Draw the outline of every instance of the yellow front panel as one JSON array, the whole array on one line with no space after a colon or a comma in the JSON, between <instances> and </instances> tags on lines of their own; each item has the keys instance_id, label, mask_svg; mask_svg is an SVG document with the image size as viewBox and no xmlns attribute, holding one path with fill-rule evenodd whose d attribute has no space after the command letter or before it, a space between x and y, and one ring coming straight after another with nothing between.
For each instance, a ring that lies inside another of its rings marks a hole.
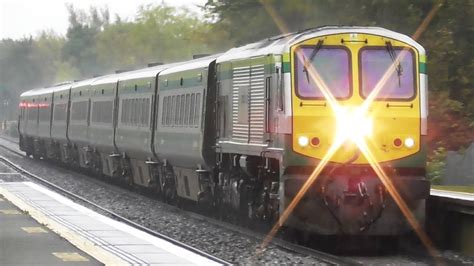
<instances>
[{"instance_id":1,"label":"yellow front panel","mask_svg":"<svg viewBox=\"0 0 474 266\"><path fill-rule=\"evenodd\" d=\"M291 47L292 91L293 121L293 151L314 158L320 159L324 157L330 147L335 141L335 135L337 127L335 112L327 100L303 99L297 96L295 89L295 49L303 45L316 46L319 40L323 40L324 47L331 46L344 46L350 50L352 78L352 94L349 98L337 100L337 104L346 108L357 108L366 100L360 96L359 87L359 50L364 47L373 46L385 47L386 41L390 41L393 47L410 47L404 43L384 37L364 34L339 34L310 39ZM415 71L414 75L416 96L411 100L399 101L375 100L369 106L367 114L372 120L372 127L371 136L364 138L368 146L379 162L394 160L409 156L419 151L420 147L420 121L418 53L415 49L409 48L413 53L414 67ZM337 152L330 161L339 163L343 163L358 158L352 163L361 164L368 163L363 156L354 156L358 149L348 140ZM310 143L303 147L298 142L301 136L307 137ZM410 149L403 144L407 138L414 139L414 144ZM310 140L316 136L319 140L319 144L313 146ZM399 148L394 145L394 140L398 138L403 142ZM341 43L342 38L347 42Z\"/></svg>"}]
</instances>

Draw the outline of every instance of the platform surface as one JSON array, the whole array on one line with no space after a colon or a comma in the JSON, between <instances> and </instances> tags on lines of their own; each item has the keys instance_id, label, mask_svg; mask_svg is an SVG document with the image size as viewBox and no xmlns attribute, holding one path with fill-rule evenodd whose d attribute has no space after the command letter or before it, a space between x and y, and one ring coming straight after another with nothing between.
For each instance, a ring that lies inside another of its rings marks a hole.
<instances>
[{"instance_id":1,"label":"platform surface","mask_svg":"<svg viewBox=\"0 0 474 266\"><path fill-rule=\"evenodd\" d=\"M188 264L211 265L216 264L214 261L160 238L151 235L125 224L121 223L99 214L76 203L40 185L30 182L5 182L0 184L0 194L5 199L12 202L18 208L32 216L38 222L45 225L46 230L51 230L63 237L84 252L79 254L89 253L90 265L93 261L90 256L107 265L137 265ZM45 243L44 248L53 248L55 246L48 247ZM27 224L23 227L34 227ZM22 252L29 252L27 249Z\"/></svg>"},{"instance_id":2,"label":"platform surface","mask_svg":"<svg viewBox=\"0 0 474 266\"><path fill-rule=\"evenodd\" d=\"M472 193L461 192L445 190L433 189L431 189L430 194L432 196L444 198L461 201L471 204L474 202L474 194Z\"/></svg>"},{"instance_id":3,"label":"platform surface","mask_svg":"<svg viewBox=\"0 0 474 266\"><path fill-rule=\"evenodd\" d=\"M28 214L23 212L0 195L0 265L53 265L79 265L83 266L90 265L103 265L90 256L80 250L44 226L32 219Z\"/></svg>"}]
</instances>

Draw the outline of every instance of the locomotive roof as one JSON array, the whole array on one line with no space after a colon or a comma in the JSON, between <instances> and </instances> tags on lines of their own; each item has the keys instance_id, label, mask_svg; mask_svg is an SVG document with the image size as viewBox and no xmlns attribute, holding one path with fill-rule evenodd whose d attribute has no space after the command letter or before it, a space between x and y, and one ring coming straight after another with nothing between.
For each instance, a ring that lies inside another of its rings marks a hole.
<instances>
[{"instance_id":1,"label":"locomotive roof","mask_svg":"<svg viewBox=\"0 0 474 266\"><path fill-rule=\"evenodd\" d=\"M311 38L315 38L319 36L348 33L363 33L373 35L385 36L391 38L404 42L414 47L419 51L420 55L424 55L425 51L423 47L410 37L406 35L379 27L367 27L345 26L324 26L326 27L313 28L298 32L289 33L266 39L239 47L231 49L218 58L217 63L221 62L270 54L281 54L289 51L290 47L298 43Z\"/></svg>"}]
</instances>

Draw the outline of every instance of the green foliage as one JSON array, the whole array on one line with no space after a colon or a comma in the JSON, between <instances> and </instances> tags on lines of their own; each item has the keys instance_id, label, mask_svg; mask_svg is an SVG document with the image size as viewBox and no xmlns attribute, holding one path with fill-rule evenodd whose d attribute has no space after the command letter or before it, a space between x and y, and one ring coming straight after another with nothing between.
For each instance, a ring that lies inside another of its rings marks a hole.
<instances>
[{"instance_id":1,"label":"green foliage","mask_svg":"<svg viewBox=\"0 0 474 266\"><path fill-rule=\"evenodd\" d=\"M0 90L0 97L10 99L13 106L20 93L25 90L62 81L91 77L92 75L109 73L116 69L130 69L142 67L151 62L171 62L190 59L193 53L212 53L279 34L283 31L295 31L323 25L352 25L385 27L412 36L438 0L355 0L351 1L333 0L238 0L209 0L204 9L206 16L204 20L187 9L181 10L163 4L142 6L134 20L126 21L117 16L111 21L108 10L93 8L87 11L76 10L72 5L68 6L69 14L69 26L66 36L58 36L49 32L45 32L34 38L0 41ZM430 91L429 142L434 152L442 147L451 150L456 150L474 141L474 82L472 77L474 72L474 0L446 0L418 41L428 50L428 72L430 80ZM12 110L10 114L12 120L16 111Z\"/></svg>"},{"instance_id":2,"label":"green foliage","mask_svg":"<svg viewBox=\"0 0 474 266\"><path fill-rule=\"evenodd\" d=\"M455 151L467 146L474 141L474 128L473 121L466 109L465 104L459 101L450 99L448 91L434 91L429 94L428 142L433 151L440 147Z\"/></svg>"},{"instance_id":3,"label":"green foliage","mask_svg":"<svg viewBox=\"0 0 474 266\"><path fill-rule=\"evenodd\" d=\"M436 185L432 187L435 189L444 190L453 191L469 193L474 193L474 186L446 186Z\"/></svg>"},{"instance_id":4,"label":"green foliage","mask_svg":"<svg viewBox=\"0 0 474 266\"><path fill-rule=\"evenodd\" d=\"M433 183L431 184L440 184L443 176L446 164L445 160L446 158L446 149L442 147L438 147L429 157L429 159L427 163L427 175L428 179Z\"/></svg>"},{"instance_id":5,"label":"green foliage","mask_svg":"<svg viewBox=\"0 0 474 266\"><path fill-rule=\"evenodd\" d=\"M134 22L124 23L120 22L106 26L97 39L96 46L99 55L98 60L106 69L121 68L128 69L145 65L152 62L171 62L188 59L192 58L193 54L209 52L209 49L205 37L209 29L206 24L199 21L194 14L185 9L179 11L172 7L161 5L157 6L149 6L143 7L139 10L137 18Z\"/></svg>"}]
</instances>

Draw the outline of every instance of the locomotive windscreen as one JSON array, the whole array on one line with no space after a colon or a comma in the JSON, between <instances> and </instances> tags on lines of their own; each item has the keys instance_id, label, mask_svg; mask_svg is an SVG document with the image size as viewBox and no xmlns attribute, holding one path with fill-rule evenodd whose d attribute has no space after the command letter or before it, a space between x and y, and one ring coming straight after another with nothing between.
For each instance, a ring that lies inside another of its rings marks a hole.
<instances>
[{"instance_id":1,"label":"locomotive windscreen","mask_svg":"<svg viewBox=\"0 0 474 266\"><path fill-rule=\"evenodd\" d=\"M317 72L321 77L334 97L339 98L348 98L351 94L351 86L350 55L347 49L340 47L331 47L327 46L319 49L315 55L314 52L315 47L309 46L304 46L296 51L296 71L295 75L296 85L296 92L300 98L323 99L324 96L319 87L315 82L311 80L308 70L305 66L312 65Z\"/></svg>"},{"instance_id":2,"label":"locomotive windscreen","mask_svg":"<svg viewBox=\"0 0 474 266\"><path fill-rule=\"evenodd\" d=\"M393 70L388 72L389 74L388 79L384 84L377 96L378 99L405 100L413 98L415 95L415 75L414 60L412 52L408 50L394 49L392 55L386 47L378 47L376 48L366 48L361 50L360 55L360 67L361 93L362 97L366 98L382 79L385 73L389 70L391 66L394 66Z\"/></svg>"}]
</instances>

